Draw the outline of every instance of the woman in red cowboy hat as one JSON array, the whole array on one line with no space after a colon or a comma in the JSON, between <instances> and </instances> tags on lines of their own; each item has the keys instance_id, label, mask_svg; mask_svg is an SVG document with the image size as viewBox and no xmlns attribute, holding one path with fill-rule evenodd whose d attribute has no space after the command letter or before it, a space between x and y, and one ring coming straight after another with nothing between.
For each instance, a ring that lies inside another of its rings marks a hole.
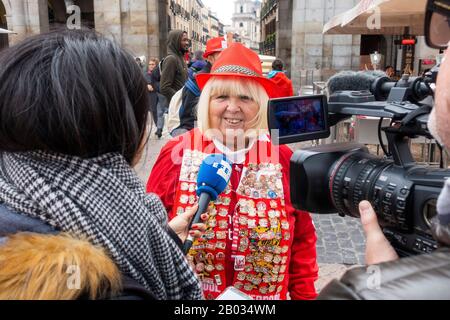
<instances>
[{"instance_id":1,"label":"woman in red cowboy hat","mask_svg":"<svg viewBox=\"0 0 450 320\"><path fill-rule=\"evenodd\" d=\"M289 177L289 168L292 152L287 146L273 146L269 138L266 118L268 98L276 92L275 84L262 75L261 63L257 54L238 43L234 43L222 52L213 66L210 73L197 75L196 80L202 92L198 107L198 128L174 139L163 148L148 180L147 191L155 193L161 197L170 217L180 214L196 202L195 192L198 169L204 158L210 153L224 153L233 163L232 178L227 188L208 209L207 231L201 240L195 242L187 256L202 282L204 295L208 299L214 299L228 287L233 286L255 299L314 299L317 295L313 284L318 275L315 244L317 239L310 215L306 212L295 210L290 202Z\"/></svg>"}]
</instances>

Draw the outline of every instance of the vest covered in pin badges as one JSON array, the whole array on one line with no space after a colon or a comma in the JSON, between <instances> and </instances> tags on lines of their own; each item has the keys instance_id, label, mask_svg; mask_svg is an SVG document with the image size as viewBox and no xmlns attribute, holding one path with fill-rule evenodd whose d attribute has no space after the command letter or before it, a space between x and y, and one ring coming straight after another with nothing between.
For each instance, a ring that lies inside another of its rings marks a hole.
<instances>
[{"instance_id":1,"label":"vest covered in pin badges","mask_svg":"<svg viewBox=\"0 0 450 320\"><path fill-rule=\"evenodd\" d=\"M289 247L291 238L290 225L286 214L282 178L282 168L281 164L260 159L258 163L250 163L246 161L235 195L236 206L232 215L232 221L229 215L231 200L234 195L229 184L226 189L208 209L209 218L206 223L207 229L203 237L203 241L196 240L187 256L202 282L205 298L214 299L222 293L230 282L236 288L255 299L260 300L285 300L288 289L288 267L290 251ZM184 152L174 206L177 214L183 213L188 206L192 206L196 201L196 184L198 171L202 161L209 155L199 150L189 150L185 149ZM226 258L227 247L230 243L232 254L234 258L234 274L233 279L226 279ZM270 148L270 142L258 142L265 145Z\"/></svg>"}]
</instances>

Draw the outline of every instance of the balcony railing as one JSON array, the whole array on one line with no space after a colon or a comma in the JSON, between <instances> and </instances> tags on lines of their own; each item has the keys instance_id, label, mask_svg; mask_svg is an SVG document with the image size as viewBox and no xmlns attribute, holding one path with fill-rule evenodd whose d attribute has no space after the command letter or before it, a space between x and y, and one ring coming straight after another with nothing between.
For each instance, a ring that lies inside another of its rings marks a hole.
<instances>
[{"instance_id":1,"label":"balcony railing","mask_svg":"<svg viewBox=\"0 0 450 320\"><path fill-rule=\"evenodd\" d=\"M261 42L260 43L260 52L261 54L275 56L276 54L276 33L272 33L266 37L265 41Z\"/></svg>"},{"instance_id":2,"label":"balcony railing","mask_svg":"<svg viewBox=\"0 0 450 320\"><path fill-rule=\"evenodd\" d=\"M264 19L278 4L278 0L269 0L262 6L261 11L261 19Z\"/></svg>"},{"instance_id":3,"label":"balcony railing","mask_svg":"<svg viewBox=\"0 0 450 320\"><path fill-rule=\"evenodd\" d=\"M175 16L178 15L179 15L186 20L190 20L191 16L191 14L184 8L179 4L172 0L170 3L170 8L172 12Z\"/></svg>"}]
</instances>

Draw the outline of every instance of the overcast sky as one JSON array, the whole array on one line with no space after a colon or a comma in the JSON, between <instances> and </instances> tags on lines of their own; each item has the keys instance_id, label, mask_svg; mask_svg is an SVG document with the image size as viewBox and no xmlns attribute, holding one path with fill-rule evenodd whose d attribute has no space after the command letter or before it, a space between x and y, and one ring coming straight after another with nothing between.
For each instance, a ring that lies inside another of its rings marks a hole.
<instances>
[{"instance_id":1,"label":"overcast sky","mask_svg":"<svg viewBox=\"0 0 450 320\"><path fill-rule=\"evenodd\" d=\"M216 13L217 17L220 21L226 25L231 25L231 18L233 13L234 5L234 0L202 0L205 6L210 8L212 12Z\"/></svg>"}]
</instances>

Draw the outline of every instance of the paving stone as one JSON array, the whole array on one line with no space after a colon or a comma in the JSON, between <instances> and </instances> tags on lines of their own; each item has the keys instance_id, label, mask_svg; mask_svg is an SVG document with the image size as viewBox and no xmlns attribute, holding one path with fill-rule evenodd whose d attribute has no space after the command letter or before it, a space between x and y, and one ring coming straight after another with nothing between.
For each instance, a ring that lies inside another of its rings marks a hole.
<instances>
[{"instance_id":1,"label":"paving stone","mask_svg":"<svg viewBox=\"0 0 450 320\"><path fill-rule=\"evenodd\" d=\"M354 245L351 240L339 241L338 239L338 243L340 247L340 248L345 249L351 249L353 250L354 249Z\"/></svg>"},{"instance_id":2,"label":"paving stone","mask_svg":"<svg viewBox=\"0 0 450 320\"><path fill-rule=\"evenodd\" d=\"M338 238L341 239L350 239L350 234L347 232L338 232L337 235Z\"/></svg>"}]
</instances>

